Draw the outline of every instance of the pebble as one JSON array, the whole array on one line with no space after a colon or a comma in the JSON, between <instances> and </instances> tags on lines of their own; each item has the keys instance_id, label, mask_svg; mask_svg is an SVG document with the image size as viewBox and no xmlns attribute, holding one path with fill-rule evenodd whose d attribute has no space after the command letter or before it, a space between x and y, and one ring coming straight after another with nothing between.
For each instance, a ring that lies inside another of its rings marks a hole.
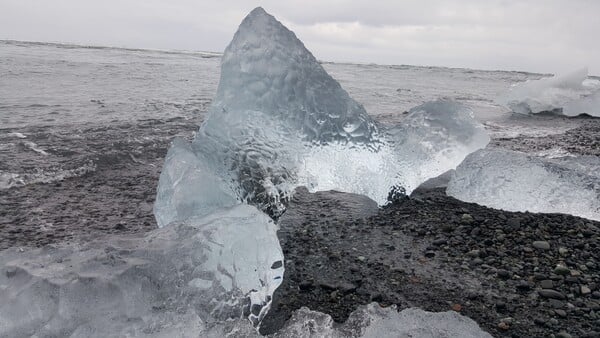
<instances>
[{"instance_id":1,"label":"pebble","mask_svg":"<svg viewBox=\"0 0 600 338\"><path fill-rule=\"evenodd\" d=\"M554 336L557 338L572 338L572 336L566 332L565 331L561 331Z\"/></svg>"},{"instance_id":2,"label":"pebble","mask_svg":"<svg viewBox=\"0 0 600 338\"><path fill-rule=\"evenodd\" d=\"M308 280L300 282L299 287L300 290L303 291L307 291L313 288L313 285L312 281Z\"/></svg>"},{"instance_id":3,"label":"pebble","mask_svg":"<svg viewBox=\"0 0 600 338\"><path fill-rule=\"evenodd\" d=\"M567 315L566 311L565 311L561 309L557 309L553 311L555 312L555 313L561 317L563 317L563 318L567 316Z\"/></svg>"},{"instance_id":4,"label":"pebble","mask_svg":"<svg viewBox=\"0 0 600 338\"><path fill-rule=\"evenodd\" d=\"M551 280L543 280L540 282L540 286L544 289L551 289L555 286L553 286L553 281Z\"/></svg>"},{"instance_id":5,"label":"pebble","mask_svg":"<svg viewBox=\"0 0 600 338\"><path fill-rule=\"evenodd\" d=\"M591 293L591 289L587 286L583 285L580 287L580 291L582 295L587 295Z\"/></svg>"},{"instance_id":6,"label":"pebble","mask_svg":"<svg viewBox=\"0 0 600 338\"><path fill-rule=\"evenodd\" d=\"M477 249L473 250L472 250L467 253L468 256L471 257L476 258L474 257L479 257L480 253L480 250L475 250Z\"/></svg>"},{"instance_id":7,"label":"pebble","mask_svg":"<svg viewBox=\"0 0 600 338\"><path fill-rule=\"evenodd\" d=\"M505 331L510 329L510 325L509 324L504 322L500 322L498 325L498 328Z\"/></svg>"},{"instance_id":8,"label":"pebble","mask_svg":"<svg viewBox=\"0 0 600 338\"><path fill-rule=\"evenodd\" d=\"M546 298L555 299L561 300L566 298L565 295L558 291L551 289L542 289L544 290L539 290L538 293L541 296Z\"/></svg>"},{"instance_id":9,"label":"pebble","mask_svg":"<svg viewBox=\"0 0 600 338\"><path fill-rule=\"evenodd\" d=\"M566 275L570 274L570 269L563 265L559 264L555 267L554 272L555 274L560 275Z\"/></svg>"},{"instance_id":10,"label":"pebble","mask_svg":"<svg viewBox=\"0 0 600 338\"><path fill-rule=\"evenodd\" d=\"M516 288L521 291L527 291L531 289L531 285L526 281L522 280L517 284Z\"/></svg>"},{"instance_id":11,"label":"pebble","mask_svg":"<svg viewBox=\"0 0 600 338\"><path fill-rule=\"evenodd\" d=\"M459 221L463 224L472 224L474 221L473 217L469 214L468 213L464 213L461 217L461 221Z\"/></svg>"},{"instance_id":12,"label":"pebble","mask_svg":"<svg viewBox=\"0 0 600 338\"><path fill-rule=\"evenodd\" d=\"M435 246L440 246L446 244L447 244L447 240L442 238L443 239L438 239L433 241L432 244Z\"/></svg>"},{"instance_id":13,"label":"pebble","mask_svg":"<svg viewBox=\"0 0 600 338\"><path fill-rule=\"evenodd\" d=\"M510 228L515 228L515 229L520 227L520 220L517 218L512 218L507 221L507 226Z\"/></svg>"},{"instance_id":14,"label":"pebble","mask_svg":"<svg viewBox=\"0 0 600 338\"><path fill-rule=\"evenodd\" d=\"M549 250L550 248L550 244L546 241L534 241L532 245L533 245L534 248L541 250Z\"/></svg>"},{"instance_id":15,"label":"pebble","mask_svg":"<svg viewBox=\"0 0 600 338\"><path fill-rule=\"evenodd\" d=\"M503 269L499 269L497 272L498 277L504 279L509 279L511 277L512 273L508 271Z\"/></svg>"}]
</instances>

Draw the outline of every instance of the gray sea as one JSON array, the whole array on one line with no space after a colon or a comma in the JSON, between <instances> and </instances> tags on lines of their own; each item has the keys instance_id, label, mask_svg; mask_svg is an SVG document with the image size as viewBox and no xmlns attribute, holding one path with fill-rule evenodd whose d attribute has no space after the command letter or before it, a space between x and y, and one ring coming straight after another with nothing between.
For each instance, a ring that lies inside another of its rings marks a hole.
<instances>
[{"instance_id":1,"label":"gray sea","mask_svg":"<svg viewBox=\"0 0 600 338\"><path fill-rule=\"evenodd\" d=\"M180 130L189 131L201 123L217 87L220 74L220 54L211 52L162 51L8 41L0 41L0 189L26 185L30 183L49 182L93 171L101 159L88 139L91 131L105 136L91 140L100 150L110 148L116 139L147 144L156 139L170 138ZM424 102L441 98L453 99L470 107L478 120L485 124L493 138L508 138L522 135L539 136L560 133L581 123L572 119L518 117L493 101L514 83L541 78L543 74L400 65L355 64L323 62L323 67L373 116L382 123L399 123L405 111ZM120 155L138 158L139 154L128 151ZM151 121L152 128L140 130L139 125L148 125Z\"/></svg>"}]
</instances>

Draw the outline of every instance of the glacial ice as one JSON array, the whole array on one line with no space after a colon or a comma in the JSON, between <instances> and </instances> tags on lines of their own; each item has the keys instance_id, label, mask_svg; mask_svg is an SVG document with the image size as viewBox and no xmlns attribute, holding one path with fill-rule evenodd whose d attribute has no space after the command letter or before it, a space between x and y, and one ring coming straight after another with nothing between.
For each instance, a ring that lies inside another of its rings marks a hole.
<instances>
[{"instance_id":1,"label":"glacial ice","mask_svg":"<svg viewBox=\"0 0 600 338\"><path fill-rule=\"evenodd\" d=\"M241 318L241 310L248 294L256 294L260 299L270 290L262 284L282 275L283 267L276 264L282 257L278 243L271 240L274 229L273 223L254 207L241 205L194 222L176 223L145 235L110 236L81 245L67 244L27 250L11 249L0 252L0 336L13 337L38 336L85 337L260 337L251 321ZM335 325L329 315L303 308L295 312L286 325L271 337L381 337L386 336L409 337L491 337L473 321L455 312L432 313L417 309L408 309L398 312L394 306L385 308L373 303L356 309L343 325ZM251 231L267 241L241 241L237 235L248 236ZM266 305L250 311L256 316L263 314ZM247 270L246 266L259 266L259 271Z\"/></svg>"},{"instance_id":2,"label":"glacial ice","mask_svg":"<svg viewBox=\"0 0 600 338\"><path fill-rule=\"evenodd\" d=\"M196 154L189 143L176 137L166 156L165 163L169 164L164 166L160 176L160 183L157 189L157 196L168 196L172 198L155 203L154 212L159 226L165 225L175 220L185 220L191 217L206 215L221 208L239 204L234 192L230 190L226 175L221 176L217 172L213 162L202 158L202 154Z\"/></svg>"},{"instance_id":3,"label":"glacial ice","mask_svg":"<svg viewBox=\"0 0 600 338\"><path fill-rule=\"evenodd\" d=\"M495 208L513 211L523 211L553 213L565 213L600 221L600 158L593 156L572 157L545 159L506 150L484 149L471 154L458 166L451 179L447 188L448 195L467 202L473 202Z\"/></svg>"},{"instance_id":4,"label":"glacial ice","mask_svg":"<svg viewBox=\"0 0 600 338\"><path fill-rule=\"evenodd\" d=\"M396 337L431 338L448 338L453 337L476 338L491 338L491 335L484 331L472 320L453 311L434 313L415 308L409 308L398 312L395 306L383 308L376 303L372 303L357 308L342 325L335 325L332 318L328 315L316 311L312 311L304 307L294 312L287 325L274 335L275 338L293 337L304 338L344 338L348 337L365 338Z\"/></svg>"},{"instance_id":5,"label":"glacial ice","mask_svg":"<svg viewBox=\"0 0 600 338\"><path fill-rule=\"evenodd\" d=\"M575 116L583 114L587 114L593 116L600 116L600 86L594 81L589 81L587 67L568 74L521 83L514 85L509 91L498 98L496 102L509 108L514 112L524 114L547 112L560 113L567 116Z\"/></svg>"},{"instance_id":6,"label":"glacial ice","mask_svg":"<svg viewBox=\"0 0 600 338\"><path fill-rule=\"evenodd\" d=\"M159 226L194 215L201 216L223 204L250 203L273 216L280 216L296 186L306 186L310 191L335 190L366 195L381 205L385 203L391 190L409 193L421 183L457 166L467 154L485 146L490 141L483 127L473 119L472 112L456 103L442 100L426 103L411 110L401 126L387 127L379 126L366 112L325 70L294 34L261 8L256 8L244 19L223 56L221 77L216 96L207 118L190 146L181 141L174 143L165 162L158 189L155 213Z\"/></svg>"},{"instance_id":7,"label":"glacial ice","mask_svg":"<svg viewBox=\"0 0 600 338\"><path fill-rule=\"evenodd\" d=\"M267 313L274 290L281 284L284 269L282 252L276 236L277 227L270 218L254 207L246 204L216 211L203 218L191 218L154 231L144 236L111 236L83 244L66 244L22 251L16 248L2 251L0 257L0 335L13 337L32 336L108 337L123 336L198 337L206 330L219 329L223 322L249 317L250 321L243 319L251 329Z\"/></svg>"},{"instance_id":8,"label":"glacial ice","mask_svg":"<svg viewBox=\"0 0 600 338\"><path fill-rule=\"evenodd\" d=\"M575 116L585 114L592 116L600 117L600 90L593 93L578 100L572 101L565 104L562 110L563 114L569 116Z\"/></svg>"}]
</instances>

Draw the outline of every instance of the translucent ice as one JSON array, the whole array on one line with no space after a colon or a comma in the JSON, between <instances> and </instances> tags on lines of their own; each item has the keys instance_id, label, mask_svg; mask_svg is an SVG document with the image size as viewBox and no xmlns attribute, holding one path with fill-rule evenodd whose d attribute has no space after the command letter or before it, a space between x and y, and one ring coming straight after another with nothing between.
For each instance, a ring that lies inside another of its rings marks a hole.
<instances>
[{"instance_id":1,"label":"translucent ice","mask_svg":"<svg viewBox=\"0 0 600 338\"><path fill-rule=\"evenodd\" d=\"M600 221L600 158L592 156L576 158L572 157L553 159L543 159L512 151L484 149L471 154L458 166L448 185L447 193L461 200L477 203L495 208L513 211L523 211L553 213L565 213Z\"/></svg>"},{"instance_id":2,"label":"translucent ice","mask_svg":"<svg viewBox=\"0 0 600 338\"><path fill-rule=\"evenodd\" d=\"M169 196L169 199L162 199L154 205L154 210L158 225L162 226L176 220L184 220L196 215L204 215L223 207L239 204L235 197L235 193L229 189L230 186L226 180L228 175L219 175L213 161L208 160L195 153L188 142L181 139L175 139L167 154L164 166L160 176L160 183L157 189L157 196Z\"/></svg>"},{"instance_id":3,"label":"translucent ice","mask_svg":"<svg viewBox=\"0 0 600 338\"><path fill-rule=\"evenodd\" d=\"M192 218L152 232L145 237L133 236L108 237L81 245L72 244L20 252L16 248L0 252L0 336L13 337L33 336L108 337L124 336L197 337L228 320L249 317L252 323L243 318L240 328L249 327L258 322L269 308L273 291L281 282L284 268L282 253L276 235L276 226L270 218L252 206L240 205L232 208L221 209L204 218Z\"/></svg>"},{"instance_id":4,"label":"translucent ice","mask_svg":"<svg viewBox=\"0 0 600 338\"><path fill-rule=\"evenodd\" d=\"M455 167L469 153L486 145L489 140L482 126L473 119L468 109L450 101L439 101L427 103L411 110L403 125L390 128L379 127L369 116L361 105L354 101L323 68L295 35L261 8L256 8L244 19L223 56L221 78L215 99L207 117L191 146L179 142L174 145L165 163L159 186L155 211L160 226L194 215L203 215L222 203L229 205L236 202L252 203L274 217L284 212L286 203L295 187L306 186L312 191L332 189L366 195L380 204L385 203L392 188L409 193L422 182Z\"/></svg>"},{"instance_id":5,"label":"translucent ice","mask_svg":"<svg viewBox=\"0 0 600 338\"><path fill-rule=\"evenodd\" d=\"M286 326L273 337L289 337L310 338L314 337L333 338L353 337L360 338L399 337L428 338L458 337L471 338L491 338L491 335L481 329L474 321L455 312L451 311L440 313L427 312L420 309L411 308L398 312L395 306L384 308L375 303L360 307L351 314L346 322L340 326L334 325L333 320L329 315L303 308L294 313Z\"/></svg>"},{"instance_id":6,"label":"translucent ice","mask_svg":"<svg viewBox=\"0 0 600 338\"><path fill-rule=\"evenodd\" d=\"M584 97L578 100L572 101L565 104L562 111L564 115L571 116L575 116L583 114L600 117L600 90L592 94Z\"/></svg>"},{"instance_id":7,"label":"translucent ice","mask_svg":"<svg viewBox=\"0 0 600 338\"><path fill-rule=\"evenodd\" d=\"M586 67L569 74L520 83L513 86L510 91L497 99L498 103L506 106L516 113L527 114L533 113L548 112L561 113L568 116L575 116L583 114L587 114L593 116L600 116L600 89L597 83L588 79L588 72Z\"/></svg>"}]
</instances>

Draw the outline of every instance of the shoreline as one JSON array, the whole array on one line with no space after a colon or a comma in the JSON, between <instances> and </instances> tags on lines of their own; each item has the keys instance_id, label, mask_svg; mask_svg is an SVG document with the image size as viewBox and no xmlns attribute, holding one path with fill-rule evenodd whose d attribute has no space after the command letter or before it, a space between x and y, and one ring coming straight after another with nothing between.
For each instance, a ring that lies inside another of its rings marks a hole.
<instances>
[{"instance_id":1,"label":"shoreline","mask_svg":"<svg viewBox=\"0 0 600 338\"><path fill-rule=\"evenodd\" d=\"M383 305L397 304L399 310L414 306L430 311L454 310L475 320L481 327L495 336L547 336L565 331L574 336L600 337L600 245L600 223L566 215L506 212L456 200L445 195L442 188L415 191L411 197L379 209L363 196L331 192L311 194L302 189L298 191L280 223L279 238L285 255L286 271L283 284L275 292L273 306L262 325L261 332L273 332L285 322L293 310L305 306L331 315L338 322L342 322L357 306L375 301ZM152 212L158 178L168 146L175 136L190 138L197 129L196 124L183 119L169 121L141 121L110 126L83 127L76 136L69 130L55 130L51 127L34 127L9 130L26 134L26 141L32 141L53 157L45 157L15 140L20 156L0 169L68 166L95 161L95 171L50 183L38 183L0 191L0 250L12 247L35 247L64 242L84 242L110 234L142 234L157 227ZM590 119L588 123L562 134L539 137L522 137L492 140L491 146L520 150L541 151L558 147L575 154L599 156L598 135L600 119ZM569 269L566 275L553 272L559 262ZM551 249L537 249L533 242L547 242Z\"/></svg>"},{"instance_id":2,"label":"shoreline","mask_svg":"<svg viewBox=\"0 0 600 338\"><path fill-rule=\"evenodd\" d=\"M596 313L600 308L600 270L597 262L600 255L594 248L600 247L600 223L568 215L509 212L487 208L473 203L466 203L447 196L441 188L415 192L410 198L381 208L372 216L364 217L336 211L350 208L348 202L329 192L315 194L297 193L289 210L302 215L291 220L282 217L279 235L286 260L286 274L282 285L275 291L273 307L261 325L261 333L272 333L281 326L293 311L303 306L331 315L336 322L343 322L357 306L375 301L383 306L396 305L399 310L415 307L434 312L454 310L476 321L485 330L497 337L540 337L565 332L578 337L597 337L600 333L600 318ZM566 266L567 275L556 273L555 268L562 263ZM539 242L546 242L550 249L538 249ZM343 193L345 199L353 196Z\"/></svg>"}]
</instances>

